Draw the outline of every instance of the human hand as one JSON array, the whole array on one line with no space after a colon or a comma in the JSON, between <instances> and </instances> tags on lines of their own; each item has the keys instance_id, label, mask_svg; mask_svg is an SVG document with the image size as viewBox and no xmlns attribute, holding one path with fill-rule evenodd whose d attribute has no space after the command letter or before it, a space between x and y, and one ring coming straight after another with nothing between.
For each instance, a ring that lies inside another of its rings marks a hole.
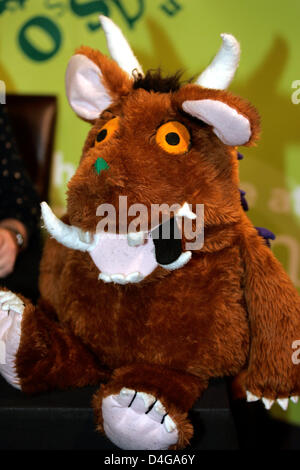
<instances>
[{"instance_id":1,"label":"human hand","mask_svg":"<svg viewBox=\"0 0 300 470\"><path fill-rule=\"evenodd\" d=\"M14 235L8 229L0 227L0 278L3 278L10 274L13 270L17 256L18 252L18 247Z\"/></svg>"}]
</instances>

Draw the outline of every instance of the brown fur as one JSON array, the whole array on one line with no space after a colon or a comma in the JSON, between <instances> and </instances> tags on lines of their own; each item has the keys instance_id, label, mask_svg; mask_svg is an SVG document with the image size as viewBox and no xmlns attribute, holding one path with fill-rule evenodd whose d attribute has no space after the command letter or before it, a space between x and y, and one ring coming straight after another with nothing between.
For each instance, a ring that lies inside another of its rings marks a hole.
<instances>
[{"instance_id":1,"label":"brown fur","mask_svg":"<svg viewBox=\"0 0 300 470\"><path fill-rule=\"evenodd\" d=\"M102 429L101 399L111 393L118 393L123 386L154 394L162 401L179 430L179 441L175 447L182 448L188 443L193 431L186 414L212 377L240 374L241 387L259 396L278 397L300 393L300 370L291 362L291 343L300 337L300 305L299 296L282 268L257 234L241 208L236 150L223 144L212 131L211 127L192 118L181 110L183 100L207 98L220 100L233 107L250 120L253 135L248 145L253 145L259 134L259 118L253 106L225 91L210 90L188 84L173 93L150 92L142 87L133 87L133 83L116 64L99 53L84 47L79 50L100 66L114 102L94 123L86 141L78 169L68 186L67 215L64 221L94 233L99 219L95 215L98 204L109 202L118 208L118 195L127 195L129 204L144 202L149 208L152 203L205 203L205 242L203 248L193 253L192 259L184 268L171 272L160 268L139 284L123 286L101 283L98 279L98 270L88 254L66 248L51 239L47 241L41 266L40 286L41 298L38 307L27 306L23 321L21 342L16 363L23 390L30 392L109 381L95 396L93 402L98 429ZM154 134L159 125L170 120L177 120L187 126L192 137L192 147L186 155L168 155L156 145ZM93 146L98 130L113 116L120 116L120 127L115 136L99 150ZM110 169L98 175L92 167L99 155L106 160Z\"/></svg>"}]
</instances>

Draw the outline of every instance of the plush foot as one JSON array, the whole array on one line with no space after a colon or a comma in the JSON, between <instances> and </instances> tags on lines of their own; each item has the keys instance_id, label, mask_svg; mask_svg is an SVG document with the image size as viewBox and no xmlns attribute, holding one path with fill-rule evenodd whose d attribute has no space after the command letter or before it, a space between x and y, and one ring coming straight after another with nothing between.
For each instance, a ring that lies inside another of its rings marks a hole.
<instances>
[{"instance_id":1,"label":"plush foot","mask_svg":"<svg viewBox=\"0 0 300 470\"><path fill-rule=\"evenodd\" d=\"M178 439L178 433L176 425L167 412L161 402L151 395L143 392L137 392L131 389L123 388L118 395L110 395L103 399L102 405L103 425L105 433L110 440L121 449L132 450L164 450L177 443Z\"/></svg>"},{"instance_id":2,"label":"plush foot","mask_svg":"<svg viewBox=\"0 0 300 470\"><path fill-rule=\"evenodd\" d=\"M15 369L15 358L19 346L20 340L21 324L22 316L25 306L21 299L12 292L0 290L0 373L10 384L16 388L20 389L18 378Z\"/></svg>"},{"instance_id":3,"label":"plush foot","mask_svg":"<svg viewBox=\"0 0 300 470\"><path fill-rule=\"evenodd\" d=\"M263 404L264 404L265 408L269 410L273 405L276 401L280 406L283 410L287 410L289 402L289 398L293 403L298 403L298 396L292 396L287 398L283 398L273 399L263 397L259 397L255 395L249 391L246 392L247 396L247 400L248 402L252 402L260 400L262 400Z\"/></svg>"}]
</instances>

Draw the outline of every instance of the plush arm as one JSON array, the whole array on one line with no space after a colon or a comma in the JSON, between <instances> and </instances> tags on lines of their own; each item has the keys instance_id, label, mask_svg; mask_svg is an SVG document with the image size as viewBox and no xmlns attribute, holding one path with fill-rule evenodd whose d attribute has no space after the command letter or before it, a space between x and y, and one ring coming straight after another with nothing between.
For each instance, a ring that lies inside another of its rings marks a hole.
<instances>
[{"instance_id":1,"label":"plush arm","mask_svg":"<svg viewBox=\"0 0 300 470\"><path fill-rule=\"evenodd\" d=\"M292 358L294 351L292 346L295 341L300 339L300 296L281 265L252 226L247 217L243 216L241 243L241 252L245 268L244 285L245 299L248 313L251 342L249 354L248 370L245 375L244 388L259 397L278 398L285 398L291 395L299 395L300 389L300 365L294 364Z\"/></svg>"}]
</instances>

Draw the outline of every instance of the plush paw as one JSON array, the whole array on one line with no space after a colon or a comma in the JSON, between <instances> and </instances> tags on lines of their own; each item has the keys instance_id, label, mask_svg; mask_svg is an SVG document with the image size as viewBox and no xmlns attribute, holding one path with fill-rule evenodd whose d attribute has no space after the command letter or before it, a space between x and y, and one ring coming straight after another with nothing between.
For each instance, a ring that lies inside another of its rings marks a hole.
<instances>
[{"instance_id":1,"label":"plush paw","mask_svg":"<svg viewBox=\"0 0 300 470\"><path fill-rule=\"evenodd\" d=\"M16 388L20 389L18 378L15 369L15 358L19 346L20 340L21 324L22 316L25 306L21 299L13 293L9 291L0 291L0 373L8 382Z\"/></svg>"},{"instance_id":2,"label":"plush paw","mask_svg":"<svg viewBox=\"0 0 300 470\"><path fill-rule=\"evenodd\" d=\"M263 404L264 404L265 408L269 410L273 405L276 401L280 406L283 410L287 410L289 402L289 398L293 403L298 403L298 396L291 396L288 398L284 398L272 399L263 397L259 397L253 394L249 391L246 392L248 402L252 402L260 400L262 400Z\"/></svg>"},{"instance_id":3,"label":"plush paw","mask_svg":"<svg viewBox=\"0 0 300 470\"><path fill-rule=\"evenodd\" d=\"M118 395L110 395L103 399L102 405L103 423L105 433L110 440L121 449L132 450L164 450L177 443L178 437L178 433L176 425L160 401L150 394L135 391L127 388L123 388Z\"/></svg>"}]
</instances>

